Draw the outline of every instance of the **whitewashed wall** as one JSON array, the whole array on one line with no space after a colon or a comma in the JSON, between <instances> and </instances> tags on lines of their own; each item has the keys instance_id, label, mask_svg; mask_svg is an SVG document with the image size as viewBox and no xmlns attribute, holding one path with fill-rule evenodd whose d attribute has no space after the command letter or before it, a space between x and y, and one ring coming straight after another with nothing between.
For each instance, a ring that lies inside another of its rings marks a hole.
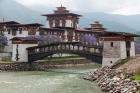
<instances>
[{"instance_id":1,"label":"whitewashed wall","mask_svg":"<svg viewBox=\"0 0 140 93\"><path fill-rule=\"evenodd\" d=\"M102 64L103 68L105 66L112 66L113 65L118 61L122 59L125 59L127 57L126 54L126 42L125 41L104 41L103 54L103 60ZM111 42L113 42L113 47L111 47L110 43L111 45Z\"/></svg>"},{"instance_id":2,"label":"whitewashed wall","mask_svg":"<svg viewBox=\"0 0 140 93\"><path fill-rule=\"evenodd\" d=\"M135 57L136 56L135 49L135 45L133 41L131 43L130 53L130 57Z\"/></svg>"},{"instance_id":3,"label":"whitewashed wall","mask_svg":"<svg viewBox=\"0 0 140 93\"><path fill-rule=\"evenodd\" d=\"M28 62L28 54L26 48L30 47L37 46L37 44L18 44L19 60L18 62ZM12 58L12 61L15 62L16 62L16 52L17 44L13 44Z\"/></svg>"},{"instance_id":4,"label":"whitewashed wall","mask_svg":"<svg viewBox=\"0 0 140 93\"><path fill-rule=\"evenodd\" d=\"M18 37L24 37L28 36L28 31L22 31L21 35L18 30L17 32L16 35Z\"/></svg>"},{"instance_id":5,"label":"whitewashed wall","mask_svg":"<svg viewBox=\"0 0 140 93\"><path fill-rule=\"evenodd\" d=\"M49 20L47 20L46 25L47 28L50 28Z\"/></svg>"},{"instance_id":6,"label":"whitewashed wall","mask_svg":"<svg viewBox=\"0 0 140 93\"><path fill-rule=\"evenodd\" d=\"M120 55L121 55L120 59L124 59L127 58L126 47L126 42L124 41L120 41Z\"/></svg>"},{"instance_id":7,"label":"whitewashed wall","mask_svg":"<svg viewBox=\"0 0 140 93\"><path fill-rule=\"evenodd\" d=\"M68 32L66 29L64 34L65 36L65 40L67 43L68 40L68 36L67 38Z\"/></svg>"},{"instance_id":8,"label":"whitewashed wall","mask_svg":"<svg viewBox=\"0 0 140 93\"><path fill-rule=\"evenodd\" d=\"M62 27L62 20L60 20L60 27Z\"/></svg>"},{"instance_id":9,"label":"whitewashed wall","mask_svg":"<svg viewBox=\"0 0 140 93\"><path fill-rule=\"evenodd\" d=\"M75 39L75 35L76 35L74 31L73 34L73 42L77 41Z\"/></svg>"},{"instance_id":10,"label":"whitewashed wall","mask_svg":"<svg viewBox=\"0 0 140 93\"><path fill-rule=\"evenodd\" d=\"M106 66L110 66L109 67L113 65L118 61L121 59L119 58L103 58L103 60L102 67ZM111 61L112 61L112 62L111 63Z\"/></svg>"},{"instance_id":11,"label":"whitewashed wall","mask_svg":"<svg viewBox=\"0 0 140 93\"><path fill-rule=\"evenodd\" d=\"M55 27L55 20L53 20L53 24L52 27Z\"/></svg>"},{"instance_id":12,"label":"whitewashed wall","mask_svg":"<svg viewBox=\"0 0 140 93\"><path fill-rule=\"evenodd\" d=\"M66 27L72 27L72 21L70 20L66 20Z\"/></svg>"}]
</instances>

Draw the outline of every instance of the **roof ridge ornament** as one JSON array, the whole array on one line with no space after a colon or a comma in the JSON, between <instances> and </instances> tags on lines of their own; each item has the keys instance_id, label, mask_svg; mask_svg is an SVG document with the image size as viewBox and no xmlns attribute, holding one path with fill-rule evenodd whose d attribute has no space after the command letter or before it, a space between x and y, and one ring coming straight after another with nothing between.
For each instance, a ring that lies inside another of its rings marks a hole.
<instances>
[{"instance_id":1,"label":"roof ridge ornament","mask_svg":"<svg viewBox=\"0 0 140 93\"><path fill-rule=\"evenodd\" d=\"M61 6L62 7L63 7L62 2L62 0L60 0Z\"/></svg>"}]
</instances>

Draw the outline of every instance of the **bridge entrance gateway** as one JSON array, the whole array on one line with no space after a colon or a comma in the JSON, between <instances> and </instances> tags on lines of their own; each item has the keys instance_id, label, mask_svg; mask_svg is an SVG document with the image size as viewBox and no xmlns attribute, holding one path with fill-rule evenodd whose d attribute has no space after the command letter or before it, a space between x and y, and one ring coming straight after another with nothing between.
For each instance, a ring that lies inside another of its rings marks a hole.
<instances>
[{"instance_id":1,"label":"bridge entrance gateway","mask_svg":"<svg viewBox=\"0 0 140 93\"><path fill-rule=\"evenodd\" d=\"M102 63L102 48L104 47L97 45L99 46L95 45L85 45L79 42L59 42L61 43L56 43L47 45L39 46L31 47L27 48L28 54L28 62L31 63L34 61L36 61L48 56L59 53L63 53L76 54L82 57L84 57L91 60L91 61L99 63Z\"/></svg>"}]
</instances>

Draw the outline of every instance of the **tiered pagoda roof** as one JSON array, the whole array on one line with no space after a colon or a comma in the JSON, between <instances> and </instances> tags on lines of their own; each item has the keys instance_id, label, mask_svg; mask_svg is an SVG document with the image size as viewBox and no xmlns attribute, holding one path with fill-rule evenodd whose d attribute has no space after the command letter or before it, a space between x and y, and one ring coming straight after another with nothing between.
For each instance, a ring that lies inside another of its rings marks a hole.
<instances>
[{"instance_id":1,"label":"tiered pagoda roof","mask_svg":"<svg viewBox=\"0 0 140 93\"><path fill-rule=\"evenodd\" d=\"M98 21L95 21L93 24L92 23L90 28L86 28L86 29L91 30L94 32L103 32L107 29L102 27L104 26Z\"/></svg>"},{"instance_id":2,"label":"tiered pagoda roof","mask_svg":"<svg viewBox=\"0 0 140 93\"><path fill-rule=\"evenodd\" d=\"M65 8L67 7L60 6L62 7L57 7L57 10L54 10L54 13L50 14L45 14L42 16L56 16L61 15L59 16L64 15L68 15L77 16L81 16L81 15L73 13L69 13L71 12Z\"/></svg>"}]
</instances>

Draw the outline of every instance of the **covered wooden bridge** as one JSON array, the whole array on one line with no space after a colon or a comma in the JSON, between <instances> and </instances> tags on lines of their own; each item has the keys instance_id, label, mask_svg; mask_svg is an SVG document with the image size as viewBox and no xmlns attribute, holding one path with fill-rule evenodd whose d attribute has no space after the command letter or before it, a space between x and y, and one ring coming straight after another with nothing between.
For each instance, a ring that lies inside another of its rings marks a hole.
<instances>
[{"instance_id":1,"label":"covered wooden bridge","mask_svg":"<svg viewBox=\"0 0 140 93\"><path fill-rule=\"evenodd\" d=\"M59 43L55 43L46 45L31 47L27 48L28 54L28 62L31 63L35 61L39 60L51 55L59 53L63 53L76 54L82 57L84 57L93 61L93 62L102 63L102 53L103 47L100 45L86 45L79 42L63 42Z\"/></svg>"}]
</instances>

